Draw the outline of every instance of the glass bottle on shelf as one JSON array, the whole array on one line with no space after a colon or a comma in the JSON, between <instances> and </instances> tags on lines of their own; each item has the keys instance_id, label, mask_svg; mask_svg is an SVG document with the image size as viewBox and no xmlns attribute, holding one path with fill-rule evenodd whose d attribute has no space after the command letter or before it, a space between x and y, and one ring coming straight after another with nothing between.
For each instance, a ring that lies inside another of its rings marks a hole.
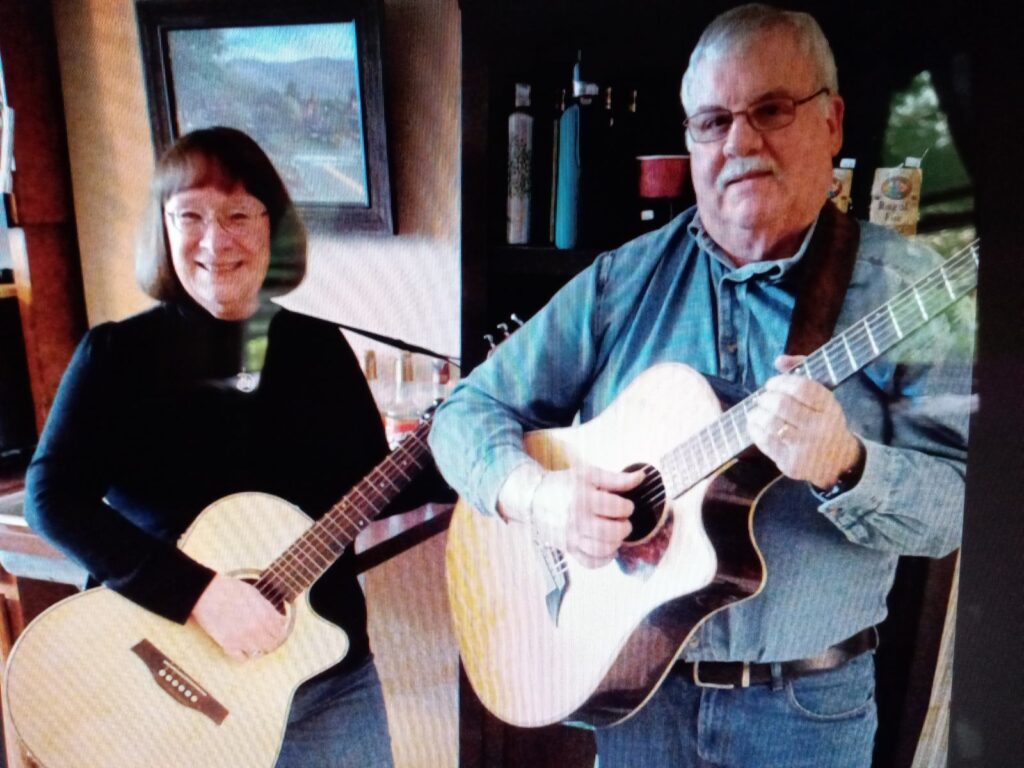
<instances>
[{"instance_id":1,"label":"glass bottle on shelf","mask_svg":"<svg viewBox=\"0 0 1024 768\"><path fill-rule=\"evenodd\" d=\"M515 86L515 108L508 118L508 183L506 212L507 228L507 243L512 244L525 244L529 242L531 221L533 154L533 117L528 111L530 104L530 85L518 82Z\"/></svg>"},{"instance_id":2,"label":"glass bottle on shelf","mask_svg":"<svg viewBox=\"0 0 1024 768\"><path fill-rule=\"evenodd\" d=\"M432 363L431 389L430 404L437 404L444 400L447 396L449 391L450 377L450 366L447 360L436 359Z\"/></svg>"},{"instance_id":3,"label":"glass bottle on shelf","mask_svg":"<svg viewBox=\"0 0 1024 768\"><path fill-rule=\"evenodd\" d=\"M376 355L374 350L370 349L365 351L364 356L364 363L363 370L370 390L378 410L383 415L383 411L388 397L387 390L387 386L383 380L379 375Z\"/></svg>"},{"instance_id":4,"label":"glass bottle on shelf","mask_svg":"<svg viewBox=\"0 0 1024 768\"><path fill-rule=\"evenodd\" d=\"M555 105L555 109L551 125L551 150L549 154L550 158L550 182L548 189L547 207L545 213L546 235L543 239L544 243L555 244L559 155L560 120L566 108L566 88L561 88Z\"/></svg>"},{"instance_id":5,"label":"glass bottle on shelf","mask_svg":"<svg viewBox=\"0 0 1024 768\"><path fill-rule=\"evenodd\" d=\"M575 248L586 235L586 210L589 196L587 185L588 164L593 162L594 148L592 144L593 135L600 122L600 115L595 113L594 98L599 95L598 85L585 80L582 64L582 53L578 51L577 60L573 69L573 100L563 113L560 120L555 239L556 248L565 249Z\"/></svg>"},{"instance_id":6,"label":"glass bottle on shelf","mask_svg":"<svg viewBox=\"0 0 1024 768\"><path fill-rule=\"evenodd\" d=\"M401 356L395 360L394 368L393 393L384 411L384 423L387 440L390 448L394 449L405 435L415 429L418 423L420 414L414 395L414 378L412 357L410 352L403 352Z\"/></svg>"}]
</instances>

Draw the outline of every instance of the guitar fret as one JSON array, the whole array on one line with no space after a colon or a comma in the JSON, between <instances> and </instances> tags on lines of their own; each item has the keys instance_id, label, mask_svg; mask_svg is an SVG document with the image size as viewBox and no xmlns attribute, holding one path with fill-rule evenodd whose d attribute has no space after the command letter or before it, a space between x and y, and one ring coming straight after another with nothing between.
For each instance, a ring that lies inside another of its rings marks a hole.
<instances>
[{"instance_id":1,"label":"guitar fret","mask_svg":"<svg viewBox=\"0 0 1024 768\"><path fill-rule=\"evenodd\" d=\"M816 381L822 381L824 377L821 373L815 373L815 365L820 368L821 360L821 355L820 350L807 357L805 365L806 364L810 378Z\"/></svg>"},{"instance_id":2,"label":"guitar fret","mask_svg":"<svg viewBox=\"0 0 1024 768\"><path fill-rule=\"evenodd\" d=\"M843 343L846 354L850 363L851 371L856 371L859 367L856 360L848 340L847 334L843 333L840 337Z\"/></svg>"},{"instance_id":3,"label":"guitar fret","mask_svg":"<svg viewBox=\"0 0 1024 768\"><path fill-rule=\"evenodd\" d=\"M313 567L308 569L310 576L306 581L307 585L312 583L321 574L325 568L332 560L326 558L325 554L317 547L308 541L303 545L304 563Z\"/></svg>"},{"instance_id":4,"label":"guitar fret","mask_svg":"<svg viewBox=\"0 0 1024 768\"><path fill-rule=\"evenodd\" d=\"M916 286L915 286L912 291L923 318L925 320L929 320L929 315L925 307L919 292Z\"/></svg>"},{"instance_id":5,"label":"guitar fret","mask_svg":"<svg viewBox=\"0 0 1024 768\"><path fill-rule=\"evenodd\" d=\"M686 461L680 465L679 488L686 487L691 480L691 478L699 472L703 462L700 452L700 445L699 440L692 438L685 443L681 447L686 455Z\"/></svg>"},{"instance_id":6,"label":"guitar fret","mask_svg":"<svg viewBox=\"0 0 1024 768\"><path fill-rule=\"evenodd\" d=\"M396 491L399 490L393 481L385 474L381 473L384 481L389 485ZM386 486L382 482L379 487L382 489Z\"/></svg>"},{"instance_id":7,"label":"guitar fret","mask_svg":"<svg viewBox=\"0 0 1024 768\"><path fill-rule=\"evenodd\" d=\"M349 536L350 539L354 538L358 533L366 524L366 518L360 517L357 509L355 519L349 513L352 506L350 502L344 505L339 505L338 517L346 523L351 529ZM355 491L358 489L352 489Z\"/></svg>"},{"instance_id":8,"label":"guitar fret","mask_svg":"<svg viewBox=\"0 0 1024 768\"><path fill-rule=\"evenodd\" d=\"M304 588L304 585L302 581L297 579L298 575L283 570L280 575L285 586L294 594L301 592Z\"/></svg>"},{"instance_id":9,"label":"guitar fret","mask_svg":"<svg viewBox=\"0 0 1024 768\"><path fill-rule=\"evenodd\" d=\"M301 538L297 544L297 548L293 554L293 559L298 566L310 576L314 579L317 577L319 568L308 568L309 560L301 555L307 554L303 550L308 547Z\"/></svg>"},{"instance_id":10,"label":"guitar fret","mask_svg":"<svg viewBox=\"0 0 1024 768\"><path fill-rule=\"evenodd\" d=\"M327 547L329 553L334 554L331 544L332 537L329 539L325 538L320 534L323 530L322 526L315 525L310 528L310 535L317 538L321 544Z\"/></svg>"},{"instance_id":11,"label":"guitar fret","mask_svg":"<svg viewBox=\"0 0 1024 768\"><path fill-rule=\"evenodd\" d=\"M342 540L336 537L330 527L330 521L326 517L316 524L326 533L335 544L340 546L342 552L348 542Z\"/></svg>"},{"instance_id":12,"label":"guitar fret","mask_svg":"<svg viewBox=\"0 0 1024 768\"><path fill-rule=\"evenodd\" d=\"M682 461L677 461L672 463L672 481L675 489L679 489L680 493L686 481L686 476L683 471L684 467L688 465Z\"/></svg>"},{"instance_id":13,"label":"guitar fret","mask_svg":"<svg viewBox=\"0 0 1024 768\"><path fill-rule=\"evenodd\" d=\"M892 303L885 305L891 320L893 328L899 339L902 339L904 336L901 330L897 319L892 307Z\"/></svg>"},{"instance_id":14,"label":"guitar fret","mask_svg":"<svg viewBox=\"0 0 1024 768\"><path fill-rule=\"evenodd\" d=\"M715 439L715 432L718 427L718 422L713 422L707 426L707 432L710 438L711 451L711 456L713 461L717 460L717 457L721 455L719 448Z\"/></svg>"},{"instance_id":15,"label":"guitar fret","mask_svg":"<svg viewBox=\"0 0 1024 768\"><path fill-rule=\"evenodd\" d=\"M361 483L360 485L355 487L353 491L356 495L360 496L363 501L364 502L372 507L376 506L367 494L367 490L368 491L372 489L365 489L360 486L364 485Z\"/></svg>"},{"instance_id":16,"label":"guitar fret","mask_svg":"<svg viewBox=\"0 0 1024 768\"><path fill-rule=\"evenodd\" d=\"M951 299L955 299L956 295L945 272L945 267L943 266L939 268L939 273L945 285L946 289L949 294Z\"/></svg>"},{"instance_id":17,"label":"guitar fret","mask_svg":"<svg viewBox=\"0 0 1024 768\"><path fill-rule=\"evenodd\" d=\"M708 464L706 446L703 436L706 432L706 429L699 432L696 436L698 438L695 447L700 450L700 455L699 459L696 463L701 469Z\"/></svg>"},{"instance_id":18,"label":"guitar fret","mask_svg":"<svg viewBox=\"0 0 1024 768\"><path fill-rule=\"evenodd\" d=\"M838 384L838 380L828 355L827 347L823 347L821 351L827 370L828 374L833 385Z\"/></svg>"},{"instance_id":19,"label":"guitar fret","mask_svg":"<svg viewBox=\"0 0 1024 768\"><path fill-rule=\"evenodd\" d=\"M733 428L736 438L736 443L737 447L735 452L741 450L744 442L744 438L740 431L739 426L737 423L737 419L734 417L730 418L730 422Z\"/></svg>"},{"instance_id":20,"label":"guitar fret","mask_svg":"<svg viewBox=\"0 0 1024 768\"><path fill-rule=\"evenodd\" d=\"M865 329L866 335L874 355L876 356L880 354L880 351L878 347L868 321L866 317L862 322Z\"/></svg>"}]
</instances>

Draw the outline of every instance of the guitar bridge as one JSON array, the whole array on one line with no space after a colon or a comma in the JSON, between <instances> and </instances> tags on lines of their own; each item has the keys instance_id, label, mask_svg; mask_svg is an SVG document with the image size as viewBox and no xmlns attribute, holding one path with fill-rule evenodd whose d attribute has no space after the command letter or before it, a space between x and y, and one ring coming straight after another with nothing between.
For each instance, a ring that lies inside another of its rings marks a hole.
<instances>
[{"instance_id":1,"label":"guitar bridge","mask_svg":"<svg viewBox=\"0 0 1024 768\"><path fill-rule=\"evenodd\" d=\"M148 640L143 639L132 647L132 651L145 663L157 685L166 693L181 704L204 715L220 726L230 712L178 665L172 661Z\"/></svg>"}]
</instances>

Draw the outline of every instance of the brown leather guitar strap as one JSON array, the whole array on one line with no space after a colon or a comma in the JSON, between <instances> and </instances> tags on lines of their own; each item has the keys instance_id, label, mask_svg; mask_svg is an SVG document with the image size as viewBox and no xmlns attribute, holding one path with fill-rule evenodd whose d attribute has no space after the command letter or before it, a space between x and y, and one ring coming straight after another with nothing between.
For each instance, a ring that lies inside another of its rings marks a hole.
<instances>
[{"instance_id":1,"label":"brown leather guitar strap","mask_svg":"<svg viewBox=\"0 0 1024 768\"><path fill-rule=\"evenodd\" d=\"M818 222L804 257L796 268L797 292L785 352L792 355L807 355L831 339L852 274L859 242L860 230L856 219L841 212L830 202L826 202L820 213Z\"/></svg>"}]
</instances>

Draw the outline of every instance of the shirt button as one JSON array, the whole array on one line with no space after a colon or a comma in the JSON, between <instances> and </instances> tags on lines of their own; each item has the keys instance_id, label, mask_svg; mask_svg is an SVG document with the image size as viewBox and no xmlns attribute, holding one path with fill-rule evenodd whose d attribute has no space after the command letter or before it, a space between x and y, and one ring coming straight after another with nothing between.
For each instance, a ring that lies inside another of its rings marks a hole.
<instances>
[{"instance_id":1,"label":"shirt button","mask_svg":"<svg viewBox=\"0 0 1024 768\"><path fill-rule=\"evenodd\" d=\"M735 353L737 349L737 344L734 342L730 342L725 345L725 349L730 353Z\"/></svg>"}]
</instances>

